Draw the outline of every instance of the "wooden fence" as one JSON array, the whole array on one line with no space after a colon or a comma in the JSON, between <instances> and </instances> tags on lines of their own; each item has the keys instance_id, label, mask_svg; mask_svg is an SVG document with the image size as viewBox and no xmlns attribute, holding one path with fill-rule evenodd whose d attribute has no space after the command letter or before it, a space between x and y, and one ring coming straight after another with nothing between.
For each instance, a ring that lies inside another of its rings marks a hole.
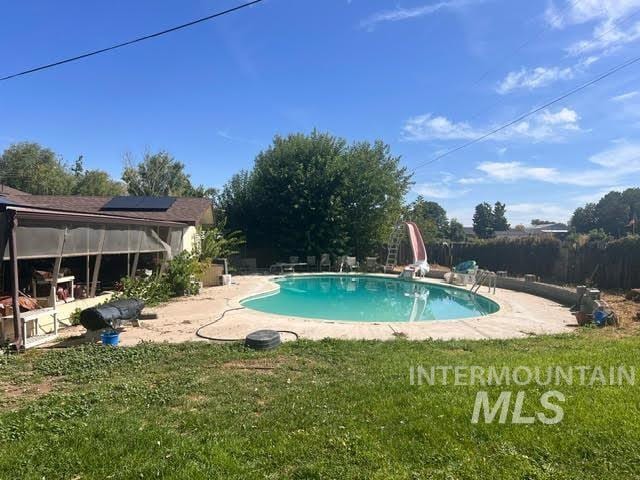
<instances>
[{"instance_id":1,"label":"wooden fence","mask_svg":"<svg viewBox=\"0 0 640 480\"><path fill-rule=\"evenodd\" d=\"M471 259L476 260L481 268L497 271L502 270L506 271L511 275L535 274L545 281L572 284L588 284L607 289L627 289L640 287L640 236L631 236L608 242L590 242L578 245L549 237L528 237L517 239L495 239L476 242L428 245L429 261L449 266Z\"/></svg>"}]
</instances>

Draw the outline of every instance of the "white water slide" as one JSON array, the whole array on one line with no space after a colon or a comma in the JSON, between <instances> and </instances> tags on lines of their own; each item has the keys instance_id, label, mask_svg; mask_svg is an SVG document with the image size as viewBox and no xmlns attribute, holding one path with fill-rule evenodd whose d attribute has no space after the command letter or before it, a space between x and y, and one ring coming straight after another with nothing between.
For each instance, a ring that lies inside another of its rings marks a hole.
<instances>
[{"instance_id":1,"label":"white water slide","mask_svg":"<svg viewBox=\"0 0 640 480\"><path fill-rule=\"evenodd\" d=\"M397 263L397 254L400 242L403 237L403 230L406 228L411 249L413 263L409 266L423 275L429 271L429 266L427 260L426 248L420 231L415 222L401 222L396 227L389 243L389 253L388 255L386 269L393 269Z\"/></svg>"}]
</instances>

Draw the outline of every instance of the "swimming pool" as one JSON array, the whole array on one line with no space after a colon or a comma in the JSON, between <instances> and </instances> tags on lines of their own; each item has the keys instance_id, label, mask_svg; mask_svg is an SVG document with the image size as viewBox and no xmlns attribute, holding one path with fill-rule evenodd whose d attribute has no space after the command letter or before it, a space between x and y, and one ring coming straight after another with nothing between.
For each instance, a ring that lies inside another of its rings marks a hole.
<instances>
[{"instance_id":1,"label":"swimming pool","mask_svg":"<svg viewBox=\"0 0 640 480\"><path fill-rule=\"evenodd\" d=\"M373 276L359 275L310 275L285 277L275 280L280 287L278 291L249 298L241 302L244 307L267 313L310 318L324 320L366 322L409 322L443 320L477 317L497 312L500 308L496 303L482 296L473 294L466 290L440 285Z\"/></svg>"}]
</instances>

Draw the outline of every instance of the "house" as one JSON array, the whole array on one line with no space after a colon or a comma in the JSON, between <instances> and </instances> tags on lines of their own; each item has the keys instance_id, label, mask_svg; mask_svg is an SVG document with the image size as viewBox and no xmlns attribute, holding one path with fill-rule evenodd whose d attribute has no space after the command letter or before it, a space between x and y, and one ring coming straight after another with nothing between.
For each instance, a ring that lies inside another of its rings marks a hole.
<instances>
[{"instance_id":1,"label":"house","mask_svg":"<svg viewBox=\"0 0 640 480\"><path fill-rule=\"evenodd\" d=\"M202 198L152 197L105 197L30 195L10 187L0 186L0 317L0 340L15 341L18 346L32 344L57 331L57 321L77 308L85 308L95 303L100 292L112 289L122 277L131 276L141 269L163 269L167 259L183 250L191 250L198 241L197 227L213 224L214 214L210 200Z\"/></svg>"},{"instance_id":2,"label":"house","mask_svg":"<svg viewBox=\"0 0 640 480\"><path fill-rule=\"evenodd\" d=\"M470 239L477 238L477 235L474 230L473 227L463 227L463 230L465 235L467 239Z\"/></svg>"},{"instance_id":3,"label":"house","mask_svg":"<svg viewBox=\"0 0 640 480\"><path fill-rule=\"evenodd\" d=\"M534 236L565 236L568 232L568 226L563 223L549 223L547 224L531 225L522 229L512 229L505 231L498 231L494 232L495 238L518 238Z\"/></svg>"}]
</instances>

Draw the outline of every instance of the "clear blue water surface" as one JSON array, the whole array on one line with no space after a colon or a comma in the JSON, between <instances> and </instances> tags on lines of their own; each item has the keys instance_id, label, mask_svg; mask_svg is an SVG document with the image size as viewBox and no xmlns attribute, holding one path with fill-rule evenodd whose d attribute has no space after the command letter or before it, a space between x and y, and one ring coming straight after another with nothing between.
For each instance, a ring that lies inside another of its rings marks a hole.
<instances>
[{"instance_id":1,"label":"clear blue water surface","mask_svg":"<svg viewBox=\"0 0 640 480\"><path fill-rule=\"evenodd\" d=\"M244 307L268 313L326 320L364 322L408 322L456 319L482 316L499 311L499 307L496 303L484 297L473 294L465 290L438 285L407 281L396 279L357 275L333 275L331 276L309 276L287 277L276 280L281 289L275 293L257 296L241 302Z\"/></svg>"}]
</instances>

